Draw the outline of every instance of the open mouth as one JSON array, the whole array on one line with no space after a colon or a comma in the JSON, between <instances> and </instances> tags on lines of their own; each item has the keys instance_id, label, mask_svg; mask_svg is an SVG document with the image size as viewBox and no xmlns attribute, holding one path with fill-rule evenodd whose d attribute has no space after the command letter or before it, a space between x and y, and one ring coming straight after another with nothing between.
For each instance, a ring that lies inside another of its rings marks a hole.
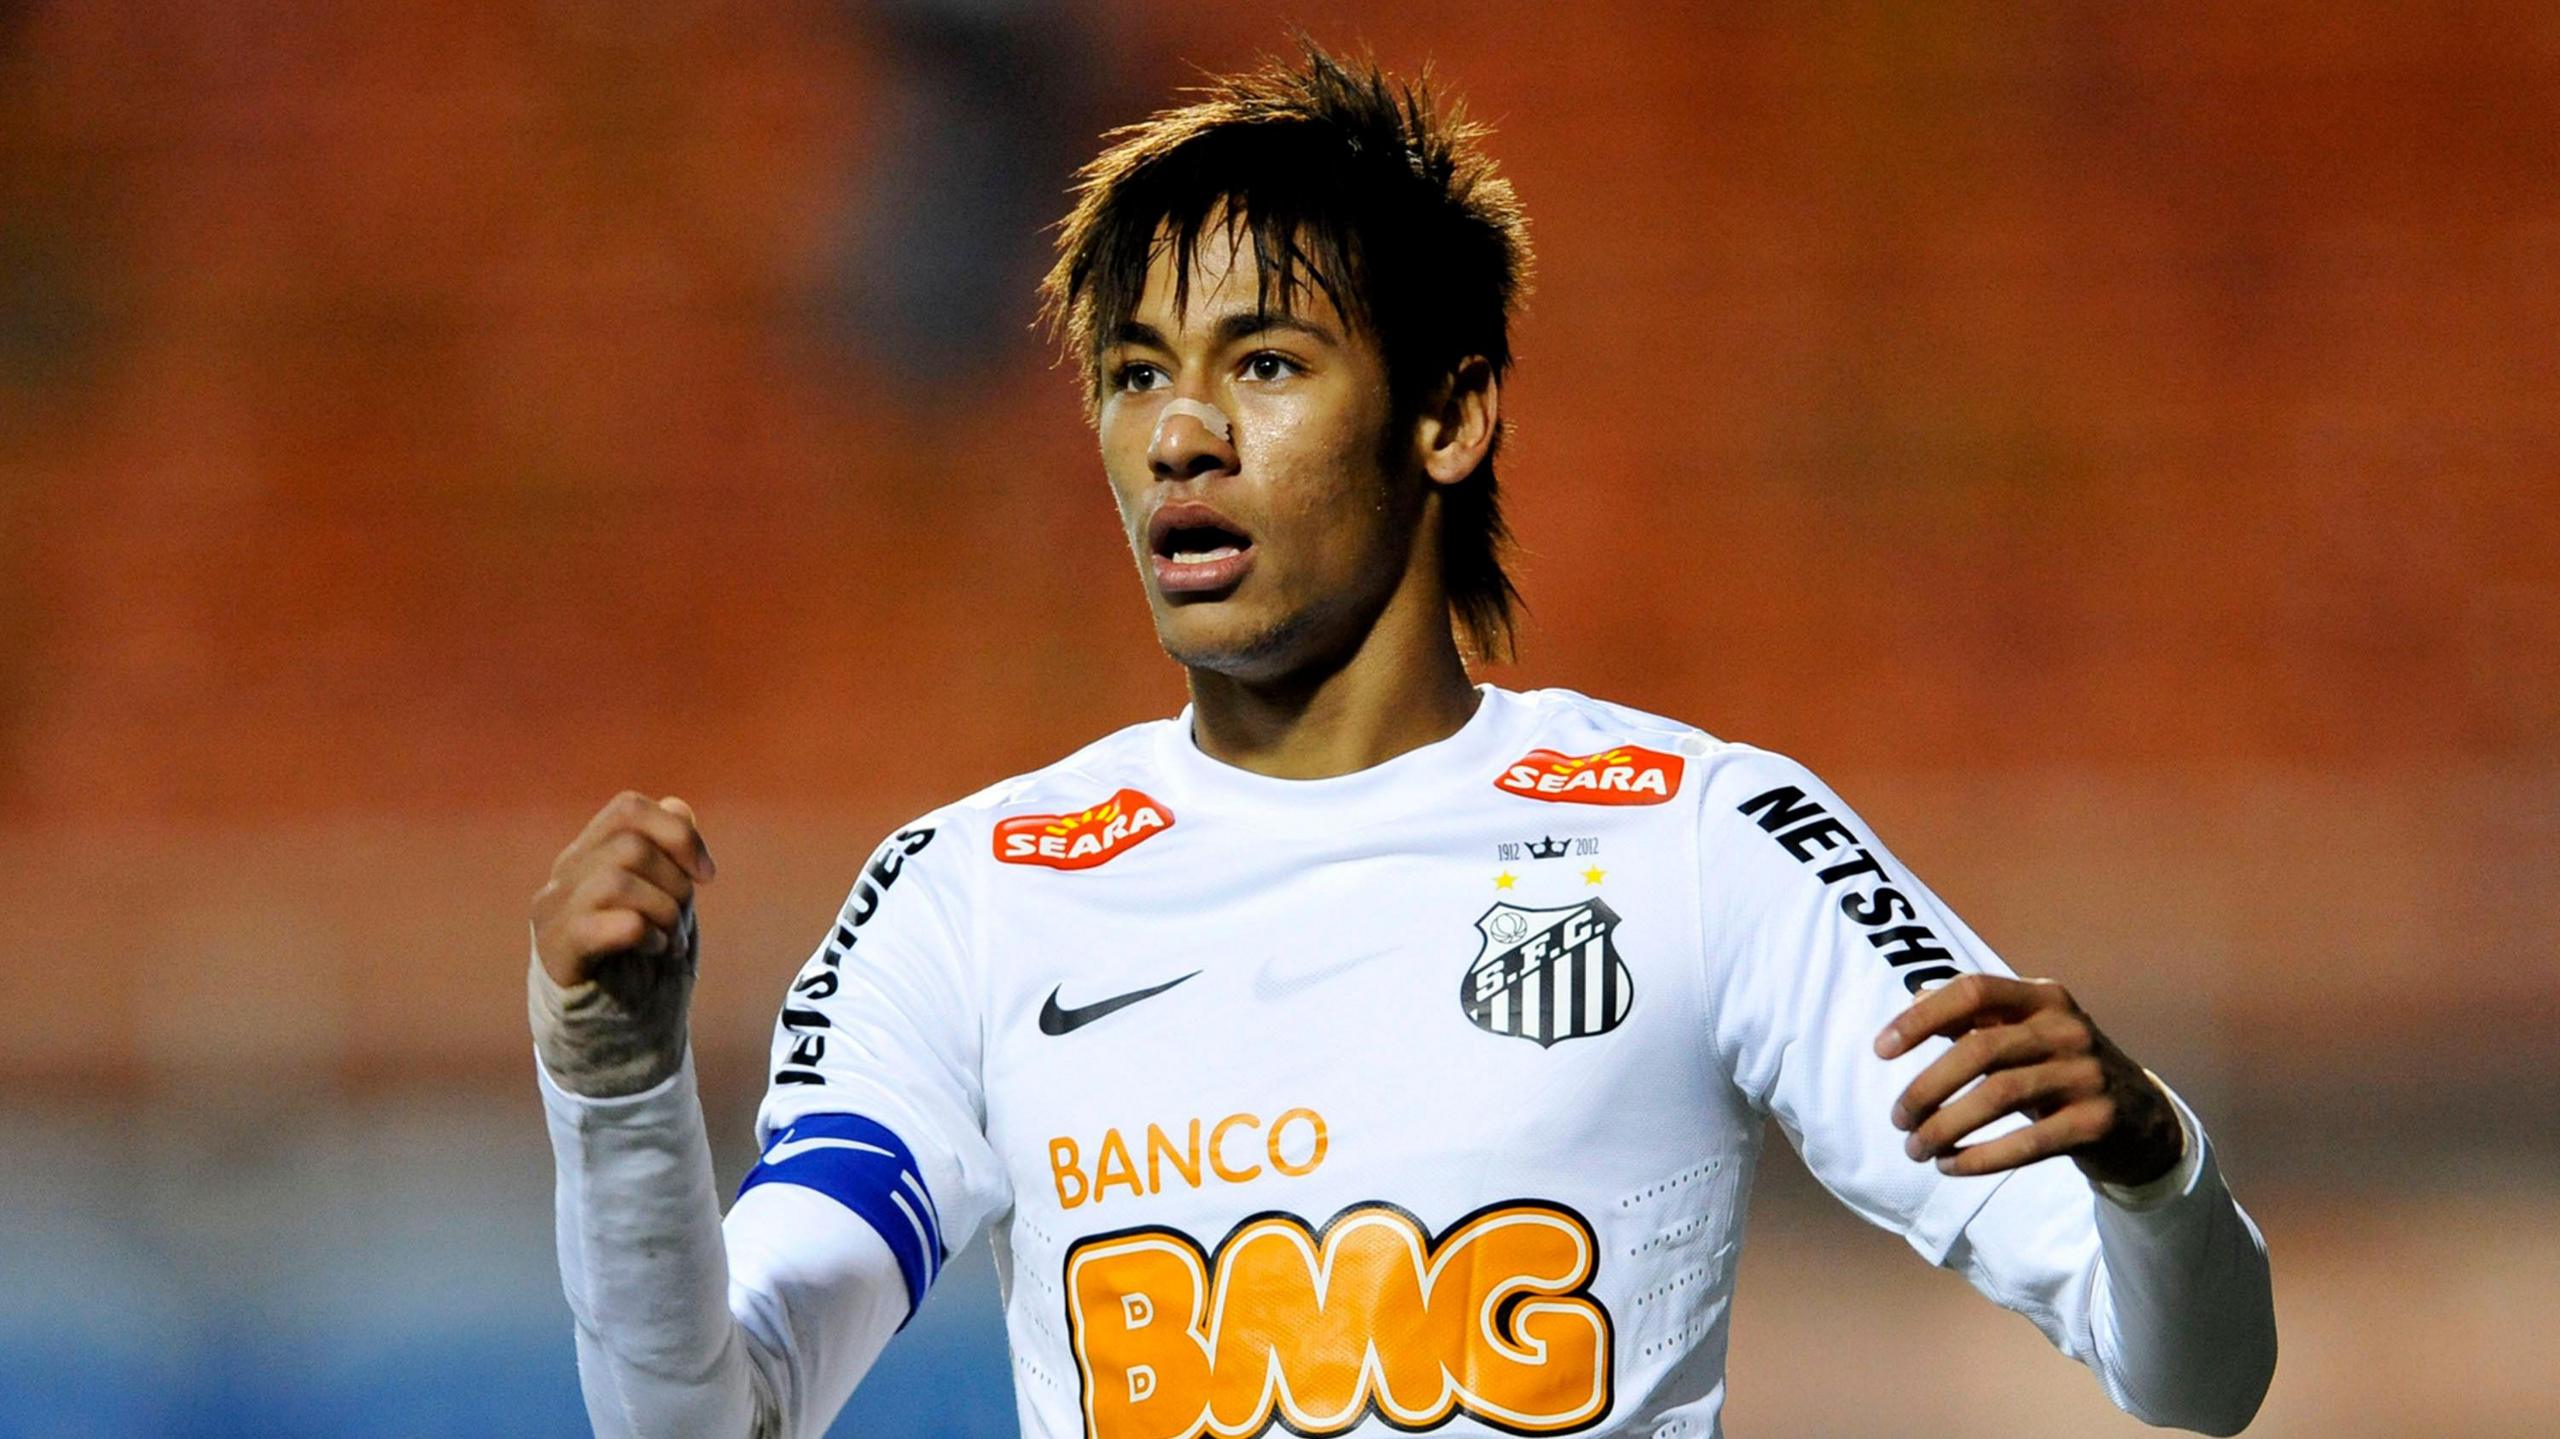
<instances>
[{"instance_id":1,"label":"open mouth","mask_svg":"<svg viewBox=\"0 0 2560 1439\"><path fill-rule=\"evenodd\" d=\"M1251 544L1241 536L1220 526L1182 526L1170 532L1158 548L1158 553L1176 563L1185 565L1211 562L1242 553Z\"/></svg>"},{"instance_id":2,"label":"open mouth","mask_svg":"<svg viewBox=\"0 0 2560 1439\"><path fill-rule=\"evenodd\" d=\"M1153 568L1159 591L1169 595L1223 591L1239 581L1252 563L1253 541L1239 526L1205 504L1189 501L1162 506L1149 520L1149 542Z\"/></svg>"}]
</instances>

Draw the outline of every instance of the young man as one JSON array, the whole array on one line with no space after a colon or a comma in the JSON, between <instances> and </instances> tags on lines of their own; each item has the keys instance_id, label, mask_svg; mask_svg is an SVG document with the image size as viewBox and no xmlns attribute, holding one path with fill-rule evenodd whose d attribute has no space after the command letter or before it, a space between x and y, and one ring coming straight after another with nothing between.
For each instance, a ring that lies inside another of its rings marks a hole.
<instances>
[{"instance_id":1,"label":"young man","mask_svg":"<svg viewBox=\"0 0 2560 1439\"><path fill-rule=\"evenodd\" d=\"M722 1224L685 1039L695 891L713 865L687 806L624 794L564 851L533 906L532 1012L559 1178L559 1248L591 1414L601 1435L819 1435L951 1253L986 1228L1000 1267L1024 1434L1119 1439L1354 1433L1713 1435L1744 1202L1769 1114L1839 1198L2035 1323L2140 1418L2222 1434L2247 1424L2271 1376L2275 1341L2264 1247L2224 1186L2196 1117L2100 1032L2057 983L2018 980L1811 774L1783 758L1574 693L1471 686L1452 624L1483 651L1503 645L1511 604L1493 483L1510 310L1528 260L1518 209L1467 125L1414 90L1312 52L1133 128L1089 170L1046 292L1089 387L1103 460L1164 648L1188 670L1191 706L929 814L884 842L784 1001L756 1166Z\"/></svg>"}]
</instances>

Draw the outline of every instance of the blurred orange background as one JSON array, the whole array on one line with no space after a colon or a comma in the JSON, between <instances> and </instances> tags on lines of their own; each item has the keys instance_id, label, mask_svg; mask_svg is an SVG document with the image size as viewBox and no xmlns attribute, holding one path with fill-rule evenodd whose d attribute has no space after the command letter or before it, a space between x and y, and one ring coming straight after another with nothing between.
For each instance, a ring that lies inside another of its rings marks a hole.
<instances>
[{"instance_id":1,"label":"blurred orange background","mask_svg":"<svg viewBox=\"0 0 2560 1439\"><path fill-rule=\"evenodd\" d=\"M1031 326L1047 226L1098 133L1309 28L1463 91L1528 206L1538 258L1503 470L1532 620L1503 685L1569 685L1793 754L1823 772L2013 965L2069 980L2104 1025L2199 1102L2273 1244L2288 1353L2260 1433L2544 1433L2560 1425L2560 1380L2518 1342L2560 1302L2560 958L2560 113L2560 12L2543 5L1988 6L1296 5L522 3L0 4L0 864L25 899L0 950L0 1079L17 1111L70 1116L472 1098L540 1164L521 998L525 903L556 849L619 787L685 795L719 853L697 1030L716 1133L743 1135L775 1001L878 836L920 810L1178 705L1065 372ZM1736 1324L1735 1432L2115 1432L2097 1390L2025 1329L1775 1177ZM1914 1370L1825 1367L1976 1323Z\"/></svg>"}]
</instances>

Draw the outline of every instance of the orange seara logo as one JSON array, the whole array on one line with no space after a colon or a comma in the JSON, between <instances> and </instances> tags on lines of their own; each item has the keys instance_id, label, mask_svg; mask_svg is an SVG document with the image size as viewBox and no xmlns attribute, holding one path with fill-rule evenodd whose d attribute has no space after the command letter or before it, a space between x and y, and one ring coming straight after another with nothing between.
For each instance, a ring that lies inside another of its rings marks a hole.
<instances>
[{"instance_id":1,"label":"orange seara logo","mask_svg":"<svg viewBox=\"0 0 2560 1439\"><path fill-rule=\"evenodd\" d=\"M1317 1230L1295 1215L1265 1214L1240 1225L1211 1255L1180 1231L1152 1227L1087 1238L1069 1250L1063 1271L1086 1439L1240 1439L1282 1425L1302 1437L1341 1434L1375 1415L1398 1430L1429 1430L1461 1413L1519 1434L1583 1429L1605 1417L1612 1403L1612 1328L1609 1313L1588 1291L1599 1257L1590 1226L1571 1209L1513 1200L1476 1212L1434 1239L1405 1211L1379 1202L1354 1206Z\"/></svg>"},{"instance_id":2,"label":"orange seara logo","mask_svg":"<svg viewBox=\"0 0 2560 1439\"><path fill-rule=\"evenodd\" d=\"M1111 799L1078 813L1015 816L999 822L993 834L994 856L1004 863L1040 865L1061 870L1081 870L1100 865L1174 823L1171 812L1140 791L1123 787Z\"/></svg>"},{"instance_id":3,"label":"orange seara logo","mask_svg":"<svg viewBox=\"0 0 2560 1439\"><path fill-rule=\"evenodd\" d=\"M1622 745L1591 754L1572 756L1550 749L1535 749L1511 764L1495 782L1498 789L1545 802L1616 806L1660 804L1668 800L1680 787L1685 761L1677 755L1633 745Z\"/></svg>"}]
</instances>

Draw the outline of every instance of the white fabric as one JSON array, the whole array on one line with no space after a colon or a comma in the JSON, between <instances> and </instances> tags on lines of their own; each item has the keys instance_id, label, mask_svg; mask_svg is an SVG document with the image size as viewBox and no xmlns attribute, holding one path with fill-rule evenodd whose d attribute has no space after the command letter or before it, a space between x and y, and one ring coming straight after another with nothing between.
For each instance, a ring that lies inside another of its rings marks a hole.
<instances>
[{"instance_id":1,"label":"white fabric","mask_svg":"<svg viewBox=\"0 0 2560 1439\"><path fill-rule=\"evenodd\" d=\"M2063 1162L2032 1166L1999 1187L1947 1260L1979 1290L2029 1318L2059 1349L2093 1368L2112 1403L2147 1422L2219 1434L2238 1433L2254 1414L2276 1359L2269 1269L2262 1237L2225 1189L2208 1140L2184 1100L2164 1085L2190 1141L2178 1166L2136 1199L2143 1207L2088 1200L2086 1187Z\"/></svg>"},{"instance_id":2,"label":"white fabric","mask_svg":"<svg viewBox=\"0 0 2560 1439\"><path fill-rule=\"evenodd\" d=\"M570 987L556 983L542 964L537 942L528 940L528 1014L539 1062L555 1082L572 1093L597 1099L631 1095L661 1085L683 1061L698 942L692 908L688 903L681 914L681 953L672 960L625 959L606 976L592 977Z\"/></svg>"},{"instance_id":3,"label":"white fabric","mask_svg":"<svg viewBox=\"0 0 2560 1439\"><path fill-rule=\"evenodd\" d=\"M951 1250L992 1227L1026 1437L1298 1430L1310 1433L1717 1433L1732 1282L1763 1115L1775 1115L1819 1179L1852 1208L2032 1318L2130 1410L2213 1427L2246 1420L2273 1349L2262 1246L2220 1183L2193 1116L2184 1191L2139 1214L2098 1198L2066 1160L1994 1178L1953 1179L1905 1157L1890 1103L1945 1042L1879 1062L1872 1038L1921 985L1963 970L2008 971L1828 790L1792 761L1568 692L1492 689L1459 733L1358 774L1307 782L1266 779L1202 756L1183 717L1123 730L1054 765L943 808L885 843L786 1000L759 1130L773 1175L730 1214L728 1302L694 1279L600 1285L600 1207L621 1243L708 1244L708 1179L628 1164L607 1179L589 1125L562 1144L563 1253L582 1323L726 1396L760 1373L794 1434L816 1433L870 1358L878 1325L843 1316L907 1306L897 1267L871 1225L787 1175L808 1141L776 1140L811 1116L864 1115L905 1142ZM730 1409L612 1432L741 1434ZM664 1123L696 1125L688 1073ZM732 1308L751 1337L723 1350Z\"/></svg>"},{"instance_id":4,"label":"white fabric","mask_svg":"<svg viewBox=\"0 0 2560 1439\"><path fill-rule=\"evenodd\" d=\"M556 1236L564 1289L573 1316L584 1397L597 1439L699 1439L703 1436L819 1437L908 1311L895 1262L882 1239L842 1207L807 1190L777 1185L749 1191L721 1223L690 1053L674 1075L648 1092L597 1100L570 1093L536 1062L557 1173Z\"/></svg>"}]
</instances>

